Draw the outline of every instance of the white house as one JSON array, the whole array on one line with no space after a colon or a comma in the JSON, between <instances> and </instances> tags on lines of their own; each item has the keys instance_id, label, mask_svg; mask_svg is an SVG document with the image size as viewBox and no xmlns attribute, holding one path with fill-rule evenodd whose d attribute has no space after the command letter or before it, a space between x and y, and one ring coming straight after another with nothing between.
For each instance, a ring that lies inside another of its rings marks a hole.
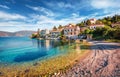
<instances>
[{"instance_id":1,"label":"white house","mask_svg":"<svg viewBox=\"0 0 120 77\"><path fill-rule=\"evenodd\" d=\"M80 32L80 27L77 26L72 24L68 24L70 25L65 26L63 30L64 30L64 35L69 38L73 39L77 39Z\"/></svg>"},{"instance_id":2,"label":"white house","mask_svg":"<svg viewBox=\"0 0 120 77\"><path fill-rule=\"evenodd\" d=\"M96 29L98 27L104 27L104 24L93 24L88 26L90 27L88 28L92 29Z\"/></svg>"},{"instance_id":3,"label":"white house","mask_svg":"<svg viewBox=\"0 0 120 77\"><path fill-rule=\"evenodd\" d=\"M90 23L92 24L87 26L91 29L96 29L98 27L104 27L104 23L103 25L102 22L96 23L97 20L93 18L94 19L90 19Z\"/></svg>"},{"instance_id":4,"label":"white house","mask_svg":"<svg viewBox=\"0 0 120 77\"><path fill-rule=\"evenodd\" d=\"M46 30L41 30L40 32L40 36L47 38L48 33L49 35L49 30L45 29Z\"/></svg>"},{"instance_id":5,"label":"white house","mask_svg":"<svg viewBox=\"0 0 120 77\"><path fill-rule=\"evenodd\" d=\"M91 19L89 20L91 24L95 24L96 23L96 19L92 18L94 19Z\"/></svg>"},{"instance_id":6,"label":"white house","mask_svg":"<svg viewBox=\"0 0 120 77\"><path fill-rule=\"evenodd\" d=\"M46 36L44 35L49 34L49 30L45 29L46 30L41 30L40 33L42 36Z\"/></svg>"},{"instance_id":7,"label":"white house","mask_svg":"<svg viewBox=\"0 0 120 77\"><path fill-rule=\"evenodd\" d=\"M58 38L61 32L61 30L51 30L50 33L50 38L53 39Z\"/></svg>"}]
</instances>

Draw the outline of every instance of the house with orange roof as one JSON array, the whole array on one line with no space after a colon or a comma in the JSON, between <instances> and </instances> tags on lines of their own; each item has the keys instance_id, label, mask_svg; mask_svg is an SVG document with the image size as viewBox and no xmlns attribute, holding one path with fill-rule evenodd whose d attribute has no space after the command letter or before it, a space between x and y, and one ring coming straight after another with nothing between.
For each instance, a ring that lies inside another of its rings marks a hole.
<instances>
[{"instance_id":1,"label":"house with orange roof","mask_svg":"<svg viewBox=\"0 0 120 77\"><path fill-rule=\"evenodd\" d=\"M94 18L89 20L91 24L87 26L91 29L96 29L98 27L104 27L105 25L101 22L99 20L99 23L96 22L98 21Z\"/></svg>"},{"instance_id":2,"label":"house with orange roof","mask_svg":"<svg viewBox=\"0 0 120 77\"><path fill-rule=\"evenodd\" d=\"M92 24L88 26L90 27L88 28L92 29L96 29L98 27L104 27L106 25L102 24Z\"/></svg>"},{"instance_id":3,"label":"house with orange roof","mask_svg":"<svg viewBox=\"0 0 120 77\"><path fill-rule=\"evenodd\" d=\"M51 30L50 33L50 38L53 39L58 39L61 33L62 29L59 29L55 30Z\"/></svg>"},{"instance_id":4,"label":"house with orange roof","mask_svg":"<svg viewBox=\"0 0 120 77\"><path fill-rule=\"evenodd\" d=\"M95 24L96 23L96 19L94 18L93 18L89 20L91 24Z\"/></svg>"}]
</instances>

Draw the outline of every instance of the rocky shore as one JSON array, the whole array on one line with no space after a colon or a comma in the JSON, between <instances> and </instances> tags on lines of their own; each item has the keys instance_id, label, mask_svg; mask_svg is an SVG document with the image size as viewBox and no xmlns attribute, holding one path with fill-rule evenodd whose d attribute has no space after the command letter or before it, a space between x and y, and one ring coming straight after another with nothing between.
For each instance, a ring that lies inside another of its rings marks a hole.
<instances>
[{"instance_id":1,"label":"rocky shore","mask_svg":"<svg viewBox=\"0 0 120 77\"><path fill-rule=\"evenodd\" d=\"M94 41L92 42L93 46L91 48L91 54L90 54L85 58L83 60L79 60L73 67L69 69L64 72L55 73L53 76L54 77L120 77L120 44L118 43L107 43L99 41Z\"/></svg>"}]
</instances>

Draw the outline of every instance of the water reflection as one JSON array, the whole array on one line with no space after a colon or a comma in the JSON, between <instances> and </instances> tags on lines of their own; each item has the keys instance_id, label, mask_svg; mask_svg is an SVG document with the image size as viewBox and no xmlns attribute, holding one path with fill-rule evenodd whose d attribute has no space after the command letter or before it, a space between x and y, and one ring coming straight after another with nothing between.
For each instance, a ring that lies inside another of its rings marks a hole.
<instances>
[{"instance_id":1,"label":"water reflection","mask_svg":"<svg viewBox=\"0 0 120 77\"><path fill-rule=\"evenodd\" d=\"M49 44L49 40L45 41L47 40L32 40L33 46L36 47L36 50L32 50L28 52L25 52L25 53L21 55L17 55L14 60L16 62L21 62L34 60L40 58L40 57L44 57L44 56L48 55L47 52L49 49L50 45Z\"/></svg>"},{"instance_id":2,"label":"water reflection","mask_svg":"<svg viewBox=\"0 0 120 77\"><path fill-rule=\"evenodd\" d=\"M65 53L69 51L71 51L70 45L71 47L72 45L72 43L68 45L68 43L64 43L63 41L55 40L39 40L33 39L32 42L33 47L35 47L35 49L28 51L30 52L25 52L22 54L16 56L14 60L16 62L21 62L34 60L40 58L41 58L48 55L49 56L53 56L58 54ZM80 45L78 44L74 44L74 49L77 51L81 50L80 49Z\"/></svg>"},{"instance_id":3,"label":"water reflection","mask_svg":"<svg viewBox=\"0 0 120 77\"><path fill-rule=\"evenodd\" d=\"M13 37L9 38L5 37L7 38L0 38L0 60L3 60L1 61L10 63L15 62L22 62L29 61L37 59L41 58L40 59L40 60L54 56L61 54L64 54L71 50L70 48L71 44L69 47L68 42L64 41L56 40L42 40L32 39L24 37Z\"/></svg>"}]
</instances>

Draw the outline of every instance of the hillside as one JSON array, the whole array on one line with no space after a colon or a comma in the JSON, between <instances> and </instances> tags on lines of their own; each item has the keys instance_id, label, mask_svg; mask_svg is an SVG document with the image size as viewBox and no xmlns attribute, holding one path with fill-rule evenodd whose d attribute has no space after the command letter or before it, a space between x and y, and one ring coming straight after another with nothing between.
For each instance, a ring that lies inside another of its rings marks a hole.
<instances>
[{"instance_id":1,"label":"hillside","mask_svg":"<svg viewBox=\"0 0 120 77\"><path fill-rule=\"evenodd\" d=\"M19 36L20 37L25 36L29 36L36 31L29 31L23 30L25 31L12 32L10 32L0 31L0 37L4 37L15 36Z\"/></svg>"}]
</instances>

